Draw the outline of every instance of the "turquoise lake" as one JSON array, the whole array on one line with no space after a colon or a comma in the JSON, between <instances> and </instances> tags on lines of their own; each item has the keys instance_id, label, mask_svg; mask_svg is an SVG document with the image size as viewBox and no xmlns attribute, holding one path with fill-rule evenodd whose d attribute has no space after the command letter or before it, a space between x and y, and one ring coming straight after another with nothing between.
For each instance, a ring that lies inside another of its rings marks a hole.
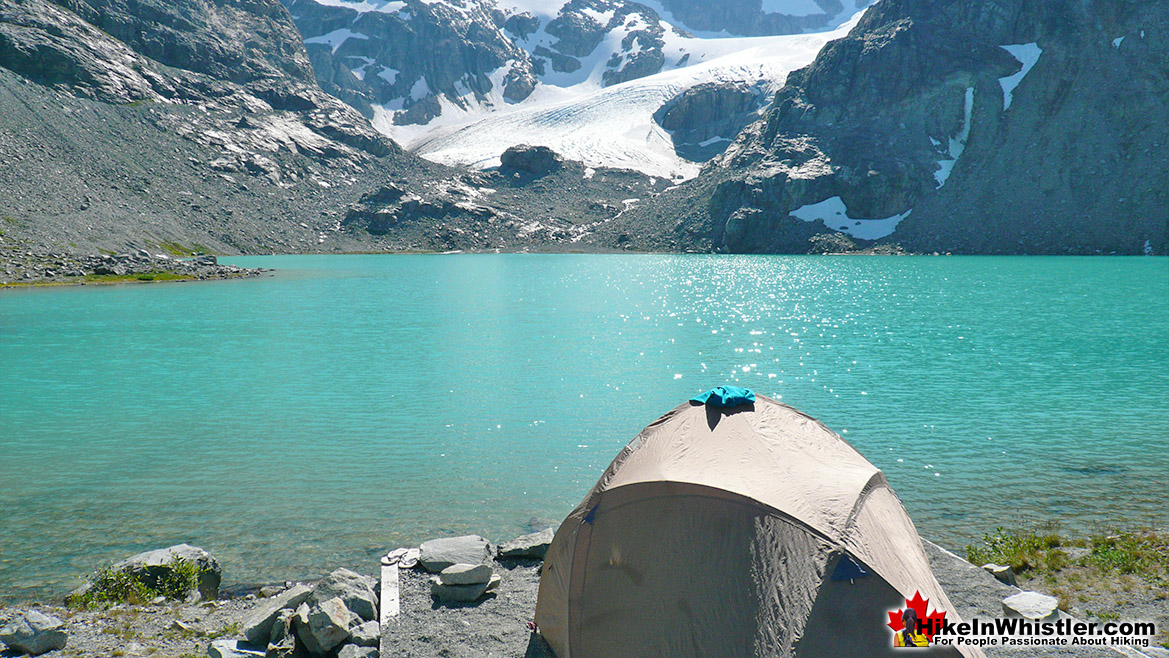
<instances>
[{"instance_id":1,"label":"turquoise lake","mask_svg":"<svg viewBox=\"0 0 1169 658\"><path fill-rule=\"evenodd\" d=\"M923 535L957 550L992 529L1055 521L1071 531L1167 524L1169 509L1169 258L652 256L548 255L375 255L229 258L235 264L276 268L272 276L238 281L0 291L0 598L11 600L63 593L90 570L138 551L185 541L211 550L224 564L226 584L315 577L338 565L369 571L385 550L439 536L474 532L498 541L563 518L639 429L696 393L727 382L751 387L821 419L884 470Z\"/></svg>"}]
</instances>

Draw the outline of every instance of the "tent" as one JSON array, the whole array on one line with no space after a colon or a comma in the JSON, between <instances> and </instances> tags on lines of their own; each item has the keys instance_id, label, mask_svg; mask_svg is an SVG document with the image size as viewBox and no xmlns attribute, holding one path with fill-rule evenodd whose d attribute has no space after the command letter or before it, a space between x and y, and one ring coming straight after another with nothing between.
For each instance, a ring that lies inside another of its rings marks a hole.
<instances>
[{"instance_id":1,"label":"tent","mask_svg":"<svg viewBox=\"0 0 1169 658\"><path fill-rule=\"evenodd\" d=\"M779 656L848 658L910 655L894 647L888 611L904 608L916 592L957 622L953 607L932 573L913 524L882 473L839 436L814 419L782 403L760 396L754 401L720 408L721 397L682 404L647 427L620 452L584 499L560 526L543 564L536 614L537 627L558 658L650 657L673 658L762 657ZM982 657L978 649L936 647L909 651L917 655Z\"/></svg>"}]
</instances>

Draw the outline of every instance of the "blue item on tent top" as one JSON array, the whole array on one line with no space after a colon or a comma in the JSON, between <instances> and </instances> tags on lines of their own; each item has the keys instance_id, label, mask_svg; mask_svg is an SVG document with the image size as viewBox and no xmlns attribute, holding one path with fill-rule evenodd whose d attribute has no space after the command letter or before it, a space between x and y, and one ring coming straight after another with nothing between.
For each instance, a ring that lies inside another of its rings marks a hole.
<instances>
[{"instance_id":1,"label":"blue item on tent top","mask_svg":"<svg viewBox=\"0 0 1169 658\"><path fill-rule=\"evenodd\" d=\"M719 408L732 407L744 404L753 404L756 398L755 393L749 389L733 386L721 386L710 390L691 399L692 402L700 403Z\"/></svg>"}]
</instances>

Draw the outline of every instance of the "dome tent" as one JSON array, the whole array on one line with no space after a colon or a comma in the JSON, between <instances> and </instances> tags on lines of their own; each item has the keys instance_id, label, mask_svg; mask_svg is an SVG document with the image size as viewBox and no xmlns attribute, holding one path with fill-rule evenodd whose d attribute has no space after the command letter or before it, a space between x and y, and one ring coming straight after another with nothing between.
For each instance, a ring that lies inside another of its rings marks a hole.
<instances>
[{"instance_id":1,"label":"dome tent","mask_svg":"<svg viewBox=\"0 0 1169 658\"><path fill-rule=\"evenodd\" d=\"M536 614L537 627L558 658L650 657L677 658L792 656L797 657L906 656L893 646L888 611L901 608L917 591L956 622L953 608L932 573L915 528L881 472L826 426L786 405L761 396L752 403L717 393L703 403L696 399L677 407L647 427L620 452L592 489L560 526L543 564ZM913 652L925 655L983 657L978 649L931 648Z\"/></svg>"}]
</instances>

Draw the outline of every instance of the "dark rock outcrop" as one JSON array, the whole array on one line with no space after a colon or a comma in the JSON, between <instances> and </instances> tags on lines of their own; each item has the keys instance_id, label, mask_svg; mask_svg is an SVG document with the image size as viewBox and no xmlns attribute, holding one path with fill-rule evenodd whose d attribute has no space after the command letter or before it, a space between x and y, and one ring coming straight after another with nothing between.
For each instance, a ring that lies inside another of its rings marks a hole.
<instances>
[{"instance_id":1,"label":"dark rock outcrop","mask_svg":"<svg viewBox=\"0 0 1169 658\"><path fill-rule=\"evenodd\" d=\"M766 98L766 92L762 88L730 83L704 83L688 89L664 105L654 116L656 122L672 134L676 152L681 156L696 162L704 162L723 152L744 127L758 118L759 111Z\"/></svg>"},{"instance_id":2,"label":"dark rock outcrop","mask_svg":"<svg viewBox=\"0 0 1169 658\"><path fill-rule=\"evenodd\" d=\"M531 146L521 144L507 148L500 157L501 163L504 170L515 170L524 172L537 176L541 176L556 170L563 164L562 158L547 146Z\"/></svg>"},{"instance_id":3,"label":"dark rock outcrop","mask_svg":"<svg viewBox=\"0 0 1169 658\"><path fill-rule=\"evenodd\" d=\"M491 4L473 2L457 7L447 3L407 0L396 11L360 11L354 8L318 4L313 0L284 0L303 35L320 86L372 118L374 105L397 109L396 124L427 123L441 112L439 97L461 108L472 102L489 102L493 90L512 103L525 99L535 87L535 77L526 53L512 42L500 29L508 20ZM511 21L512 28L523 31L524 21Z\"/></svg>"}]
</instances>

